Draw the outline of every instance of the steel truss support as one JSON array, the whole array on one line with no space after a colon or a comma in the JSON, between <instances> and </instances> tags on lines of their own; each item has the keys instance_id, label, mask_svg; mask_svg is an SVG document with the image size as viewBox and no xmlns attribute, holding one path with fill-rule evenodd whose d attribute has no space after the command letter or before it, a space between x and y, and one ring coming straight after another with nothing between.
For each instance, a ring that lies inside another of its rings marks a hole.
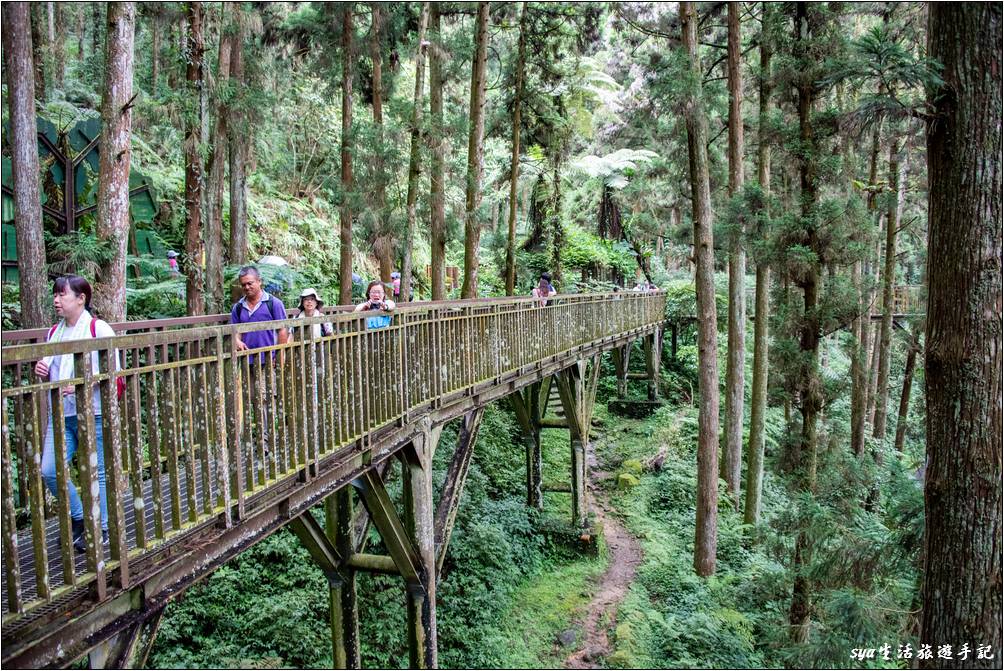
<instances>
[{"instance_id":1,"label":"steel truss support","mask_svg":"<svg viewBox=\"0 0 1004 671\"><path fill-rule=\"evenodd\" d=\"M88 655L89 669L136 669L145 668L148 657L163 617L164 608L152 612L146 619L136 623L92 649Z\"/></svg>"},{"instance_id":2,"label":"steel truss support","mask_svg":"<svg viewBox=\"0 0 1004 671\"><path fill-rule=\"evenodd\" d=\"M546 413L553 377L549 376L540 381L529 385L523 390L513 393L509 397L521 430L521 434L526 456L526 475L527 505L534 508L541 509L543 505L542 488L542 457L540 439L540 433L543 418Z\"/></svg>"},{"instance_id":3,"label":"steel truss support","mask_svg":"<svg viewBox=\"0 0 1004 671\"><path fill-rule=\"evenodd\" d=\"M579 528L584 529L588 526L586 493L587 479L586 455L593 409L600 370L598 354L586 360L581 360L556 375L559 393L564 410L570 434L571 449L572 523Z\"/></svg>"},{"instance_id":4,"label":"steel truss support","mask_svg":"<svg viewBox=\"0 0 1004 671\"><path fill-rule=\"evenodd\" d=\"M484 407L474 410L463 417L457 445L443 487L435 516L435 525L436 563L437 575L441 573L459 505L484 412Z\"/></svg>"}]
</instances>

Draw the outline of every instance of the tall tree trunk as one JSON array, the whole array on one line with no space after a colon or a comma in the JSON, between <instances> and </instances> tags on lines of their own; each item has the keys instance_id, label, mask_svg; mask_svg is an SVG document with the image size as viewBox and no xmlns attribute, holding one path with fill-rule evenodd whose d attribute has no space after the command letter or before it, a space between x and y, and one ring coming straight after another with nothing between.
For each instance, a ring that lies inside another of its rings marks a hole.
<instances>
[{"instance_id":1,"label":"tall tree trunk","mask_svg":"<svg viewBox=\"0 0 1004 671\"><path fill-rule=\"evenodd\" d=\"M66 15L65 2L51 2L50 27L51 33L53 86L57 89L64 89L66 54Z\"/></svg>"},{"instance_id":2,"label":"tall tree trunk","mask_svg":"<svg viewBox=\"0 0 1004 671\"><path fill-rule=\"evenodd\" d=\"M223 97L230 74L233 33L225 18L220 33L215 102L216 112L211 140L211 153L209 162L207 224L205 234L206 268L206 286L207 308L210 313L217 313L225 310L226 291L224 286L223 229L223 215L225 175L228 152L228 107Z\"/></svg>"},{"instance_id":3,"label":"tall tree trunk","mask_svg":"<svg viewBox=\"0 0 1004 671\"><path fill-rule=\"evenodd\" d=\"M101 40L104 35L101 29L101 2L91 2L92 19L91 42L91 46L92 54L96 55L101 53Z\"/></svg>"},{"instance_id":4,"label":"tall tree trunk","mask_svg":"<svg viewBox=\"0 0 1004 671\"><path fill-rule=\"evenodd\" d=\"M873 325L867 359L870 363L868 370L868 386L866 400L866 417L869 425L873 426L877 394L881 330L877 325ZM870 302L868 320L872 321L872 312L877 308L874 298ZM877 281L872 283L877 284Z\"/></svg>"},{"instance_id":5,"label":"tall tree trunk","mask_svg":"<svg viewBox=\"0 0 1004 671\"><path fill-rule=\"evenodd\" d=\"M817 449L817 425L823 402L819 374L819 349L821 330L818 312L819 295L822 281L821 274L825 260L821 254L822 244L815 226L806 226L804 240L807 247L816 254L816 260L806 269L800 272L797 282L803 293L803 312L799 329L799 344L802 360L795 386L798 394L798 408L802 418L801 431L789 461L799 490L812 493L815 489ZM799 168L801 216L806 223L815 217L818 201L816 132L812 122L817 93L814 81L805 73L796 81L801 153L797 158ZM798 642L807 641L811 602L811 587L805 571L811 559L812 547L804 525L798 532L792 566L794 581L789 616L793 639ZM812 59L810 44L819 21L816 9L800 4L795 6L794 27L794 56L804 64Z\"/></svg>"},{"instance_id":6,"label":"tall tree trunk","mask_svg":"<svg viewBox=\"0 0 1004 671\"><path fill-rule=\"evenodd\" d=\"M464 277L461 294L463 298L476 298L478 294L478 273L480 241L480 224L478 220L478 211L481 200L481 185L484 167L483 149L486 63L487 59L489 9L489 2L479 2L475 30L475 53L472 68L470 102L470 127L468 149L465 208Z\"/></svg>"},{"instance_id":7,"label":"tall tree trunk","mask_svg":"<svg viewBox=\"0 0 1004 671\"><path fill-rule=\"evenodd\" d=\"M878 380L876 394L875 418L873 424L873 437L881 439L885 437L886 429L889 386L890 363L892 352L892 323L894 307L893 302L895 282L896 235L905 196L907 155L900 156L898 142L894 139L890 146L889 177L890 189L894 195L890 200L887 207L885 261L883 275L883 313L880 331L881 337L880 342Z\"/></svg>"},{"instance_id":8,"label":"tall tree trunk","mask_svg":"<svg viewBox=\"0 0 1004 671\"><path fill-rule=\"evenodd\" d=\"M707 151L707 121L701 95L700 84L695 84L686 100L685 109L694 228L694 254L696 258L696 289L698 320L699 384L700 397L697 466L698 475L694 566L698 575L707 576L715 572L717 541L717 504L719 408L716 307L714 289L714 252L709 167ZM683 44L689 58L691 72L700 83L702 71L698 55L697 14L694 2L680 2L680 12Z\"/></svg>"},{"instance_id":9,"label":"tall tree trunk","mask_svg":"<svg viewBox=\"0 0 1004 671\"><path fill-rule=\"evenodd\" d=\"M921 640L959 646L965 643L989 646L993 659L972 659L965 664L983 668L999 667L1002 653L1002 490L1001 486L1002 422L1002 268L1001 157L1002 91L1001 72L1002 14L1001 5L970 3L934 4L929 7L928 54L943 65L944 86L929 99L937 120L927 126L929 188L928 297L925 364L928 464L925 492L925 567ZM929 667L956 667L960 662L934 658L921 663Z\"/></svg>"},{"instance_id":10,"label":"tall tree trunk","mask_svg":"<svg viewBox=\"0 0 1004 671\"><path fill-rule=\"evenodd\" d=\"M80 2L77 6L76 18L77 16L77 40L78 62L83 64L85 53L86 25L85 14L86 6Z\"/></svg>"},{"instance_id":11,"label":"tall tree trunk","mask_svg":"<svg viewBox=\"0 0 1004 671\"><path fill-rule=\"evenodd\" d=\"M45 44L43 28L44 18L43 13L45 9L41 3L30 3L30 9L31 59L32 57L35 98L41 103L46 103L45 60Z\"/></svg>"},{"instance_id":12,"label":"tall tree trunk","mask_svg":"<svg viewBox=\"0 0 1004 671\"><path fill-rule=\"evenodd\" d=\"M94 289L94 305L106 320L111 322L124 321L126 317L126 259L130 225L129 206L129 182L131 151L131 110L136 6L134 2L116 2L107 4L105 84L102 99L102 129L99 145L99 172L96 231L98 239L107 242L113 251L111 258L99 268Z\"/></svg>"},{"instance_id":13,"label":"tall tree trunk","mask_svg":"<svg viewBox=\"0 0 1004 671\"><path fill-rule=\"evenodd\" d=\"M730 238L729 273L728 351L727 361L724 463L723 468L727 488L737 512L739 508L744 411L746 310L745 305L745 272L746 258L743 238L743 222L741 216ZM736 199L742 193L744 185L743 155L744 149L743 124L741 105L743 93L743 83L740 70L741 66L740 9L738 2L728 2L728 68L729 108L728 129L729 196Z\"/></svg>"},{"instance_id":14,"label":"tall tree trunk","mask_svg":"<svg viewBox=\"0 0 1004 671\"><path fill-rule=\"evenodd\" d=\"M159 19L156 16L151 19L151 35L152 39L151 54L151 64L152 69L151 80L151 93L156 96L158 89L160 66L161 34L162 30ZM222 77L229 76L229 69L225 73L221 71L218 75Z\"/></svg>"},{"instance_id":15,"label":"tall tree trunk","mask_svg":"<svg viewBox=\"0 0 1004 671\"><path fill-rule=\"evenodd\" d=\"M912 386L917 355L920 351L919 333L914 333L912 337L906 360L902 390L900 399L895 438L895 448L898 453L903 453Z\"/></svg>"},{"instance_id":16,"label":"tall tree trunk","mask_svg":"<svg viewBox=\"0 0 1004 671\"><path fill-rule=\"evenodd\" d=\"M197 112L188 115L184 145L185 159L186 245L184 263L184 271L186 275L186 308L189 315L205 315L205 269L204 246L202 238L202 209L203 169L200 148L201 144L202 114L201 96L204 85L204 44L202 26L203 22L202 5L198 2L189 2L185 5L188 24L187 42L188 62L186 73L187 88L191 98L188 102Z\"/></svg>"},{"instance_id":17,"label":"tall tree trunk","mask_svg":"<svg viewBox=\"0 0 1004 671\"><path fill-rule=\"evenodd\" d=\"M230 5L234 23L230 59L230 81L235 93L228 105L230 114L227 123L229 154L230 230L228 255L230 264L240 265L248 262L247 178L247 164L250 154L253 130L247 120L246 106L248 105L244 72L244 24L239 2Z\"/></svg>"},{"instance_id":18,"label":"tall tree trunk","mask_svg":"<svg viewBox=\"0 0 1004 671\"><path fill-rule=\"evenodd\" d=\"M430 8L430 135L431 160L430 165L430 230L431 286L433 300L443 300L445 295L445 201L444 180L446 139L443 128L443 46L439 3L433 1Z\"/></svg>"},{"instance_id":19,"label":"tall tree trunk","mask_svg":"<svg viewBox=\"0 0 1004 671\"><path fill-rule=\"evenodd\" d=\"M855 343L851 361L852 388L851 393L851 448L853 453L859 457L864 454L866 427L866 423L870 414L869 408L870 382L871 378L870 371L871 316L873 288L865 289L864 264L860 262L855 264L853 271L853 283L858 293L858 313L852 327ZM881 132L881 119L873 125L868 178L869 185L874 185L877 180ZM874 191L870 189L868 197L868 210L876 209L876 224L878 220L878 213L875 202Z\"/></svg>"},{"instance_id":20,"label":"tall tree trunk","mask_svg":"<svg viewBox=\"0 0 1004 671\"><path fill-rule=\"evenodd\" d=\"M384 158L385 146L384 120L383 122L381 33L382 11L379 3L373 2L371 6L371 24L369 46L372 65L372 105L373 121L376 132L376 141L373 158L373 171L374 175L372 205L376 217L374 249L380 260L381 281L390 283L393 264L393 236L388 226L386 207L386 191L387 177Z\"/></svg>"},{"instance_id":21,"label":"tall tree trunk","mask_svg":"<svg viewBox=\"0 0 1004 671\"><path fill-rule=\"evenodd\" d=\"M341 43L343 59L341 149L341 176L342 198L340 210L340 259L339 276L340 284L339 303L345 305L351 303L352 247L352 216L351 201L353 181L351 143L352 127L353 29L353 2L342 4L342 39Z\"/></svg>"},{"instance_id":22,"label":"tall tree trunk","mask_svg":"<svg viewBox=\"0 0 1004 671\"><path fill-rule=\"evenodd\" d=\"M22 328L39 328L48 324L50 299L47 293L47 272L39 184L39 164L34 95L35 89L32 55L32 33L29 4L25 2L9 2L2 5L2 40L5 74L8 90L11 158L15 209L15 232L18 255L19 280Z\"/></svg>"},{"instance_id":23,"label":"tall tree trunk","mask_svg":"<svg viewBox=\"0 0 1004 671\"><path fill-rule=\"evenodd\" d=\"M765 447L765 419L767 395L769 335L768 331L770 312L769 293L771 269L769 263L758 258L756 268L756 283L753 376L752 387L750 433L747 454L747 478L744 523L755 524L759 521L762 497L763 463ZM758 182L766 200L770 193L770 174L771 148L765 131L768 121L769 105L771 89L771 67L772 47L764 29L760 39L760 65L757 162ZM765 4L763 21L767 23L770 10Z\"/></svg>"},{"instance_id":24,"label":"tall tree trunk","mask_svg":"<svg viewBox=\"0 0 1004 671\"><path fill-rule=\"evenodd\" d=\"M519 171L521 116L521 109L524 86L524 78L526 43L527 2L522 2L520 14L516 69L515 73L516 79L512 122L513 128L510 174L508 229L506 252L505 283L506 295L511 296L515 295L516 268L515 257L517 209L517 194Z\"/></svg>"},{"instance_id":25,"label":"tall tree trunk","mask_svg":"<svg viewBox=\"0 0 1004 671\"><path fill-rule=\"evenodd\" d=\"M422 109L424 105L425 45L425 34L428 21L430 2L423 2L419 19L418 41L415 59L416 67L416 77L413 113L410 132L411 138L408 178L408 187L406 199L407 217L407 229L405 237L400 287L401 300L405 301L410 300L412 272L412 254L413 240L417 225L416 205L418 196L421 155L421 133Z\"/></svg>"}]
</instances>

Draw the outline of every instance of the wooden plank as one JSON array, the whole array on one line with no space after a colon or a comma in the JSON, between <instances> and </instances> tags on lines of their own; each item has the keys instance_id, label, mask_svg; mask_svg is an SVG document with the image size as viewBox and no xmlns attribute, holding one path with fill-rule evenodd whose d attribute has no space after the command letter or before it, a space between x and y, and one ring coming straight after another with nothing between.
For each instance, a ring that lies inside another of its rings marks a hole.
<instances>
[{"instance_id":1,"label":"wooden plank","mask_svg":"<svg viewBox=\"0 0 1004 671\"><path fill-rule=\"evenodd\" d=\"M101 351L100 361L102 368L109 375L99 384L103 426L102 430L106 487L106 501L108 516L108 539L111 559L119 561L119 573L122 586L129 586L129 562L126 544L126 534L123 504L123 498L129 490L127 479L122 465L121 425L117 395L118 363L116 351L112 346Z\"/></svg>"},{"instance_id":2,"label":"wooden plank","mask_svg":"<svg viewBox=\"0 0 1004 671\"><path fill-rule=\"evenodd\" d=\"M160 402L163 392L163 385L158 384L158 376L157 372L150 372L148 379L147 399L150 404L149 411L150 420L147 441L150 460L150 467L152 487L152 506L155 538L163 539L166 533L164 521L164 492L161 481L163 446L165 439L165 431L161 431L161 421ZM151 347L148 351L148 361L154 362L157 350Z\"/></svg>"},{"instance_id":3,"label":"wooden plank","mask_svg":"<svg viewBox=\"0 0 1004 671\"><path fill-rule=\"evenodd\" d=\"M66 455L65 420L61 392L58 386L50 390L51 421L53 436L54 462L57 486L56 500L57 514L59 526L60 554L63 573L63 582L68 585L73 585L76 581L74 566L74 550L72 546L72 525L69 500L69 486L70 478Z\"/></svg>"},{"instance_id":4,"label":"wooden plank","mask_svg":"<svg viewBox=\"0 0 1004 671\"><path fill-rule=\"evenodd\" d=\"M8 421L8 399L2 399L2 416L0 416L0 440L2 440L2 487L8 494L2 497L2 529L3 539L2 543L3 553L6 605L6 612L21 612L24 606L21 594L21 577L18 551L19 547L13 496L13 481L11 463L11 445Z\"/></svg>"},{"instance_id":5,"label":"wooden plank","mask_svg":"<svg viewBox=\"0 0 1004 671\"><path fill-rule=\"evenodd\" d=\"M78 465L81 476L79 491L82 497L87 548L85 553L87 570L95 575L94 587L97 600L103 600L107 594L106 569L103 554L102 533L98 472L98 460L96 440L96 425L92 402L93 396L93 381L92 358L90 354L76 353L74 357L75 370L83 372L81 384L76 387L76 400L78 428ZM36 558L36 573L39 568ZM41 538L37 542L44 542Z\"/></svg>"}]
</instances>

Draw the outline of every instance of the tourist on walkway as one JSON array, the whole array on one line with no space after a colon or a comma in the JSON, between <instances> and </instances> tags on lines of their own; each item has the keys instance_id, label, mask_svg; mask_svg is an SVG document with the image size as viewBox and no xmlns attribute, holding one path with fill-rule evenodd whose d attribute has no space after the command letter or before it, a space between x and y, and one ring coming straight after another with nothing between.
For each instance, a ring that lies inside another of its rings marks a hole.
<instances>
[{"instance_id":1,"label":"tourist on walkway","mask_svg":"<svg viewBox=\"0 0 1004 671\"><path fill-rule=\"evenodd\" d=\"M230 324L237 324L283 320L287 318L285 306L280 299L265 292L262 287L261 275L255 266L246 266L239 269L238 282L244 295L232 308L230 316ZM270 329L234 334L237 350L242 351L283 344L288 341L288 332L284 327L277 330Z\"/></svg>"},{"instance_id":2,"label":"tourist on walkway","mask_svg":"<svg viewBox=\"0 0 1004 671\"><path fill-rule=\"evenodd\" d=\"M323 380L326 369L326 361L318 342L321 337L328 336L333 333L333 325L329 321L310 325L312 344L317 354L316 361L318 366L311 371L314 383L314 402L316 407L318 391L318 379ZM300 293L300 298L298 319L324 316L320 309L323 305L323 301L319 297L315 289L309 288Z\"/></svg>"},{"instance_id":3,"label":"tourist on walkway","mask_svg":"<svg viewBox=\"0 0 1004 671\"><path fill-rule=\"evenodd\" d=\"M369 283L366 290L367 300L356 306L355 312L368 311L377 311L388 312L394 310L396 306L393 300L386 298L384 284L378 280L374 280ZM368 329L383 328L389 326L391 322L391 317L388 313L376 316L370 317L366 319L366 325Z\"/></svg>"},{"instance_id":4,"label":"tourist on walkway","mask_svg":"<svg viewBox=\"0 0 1004 671\"><path fill-rule=\"evenodd\" d=\"M319 317L324 316L320 309L323 305L323 301L319 297L315 289L309 288L300 293L300 301L298 307L300 311L297 318ZM315 340L325 336L331 335L333 331L333 325L329 322L323 323L316 323L311 326L312 336Z\"/></svg>"},{"instance_id":5,"label":"tourist on walkway","mask_svg":"<svg viewBox=\"0 0 1004 671\"><path fill-rule=\"evenodd\" d=\"M239 324L283 320L287 318L285 306L279 298L271 295L262 289L261 275L255 266L245 266L238 271L238 282L244 295L231 309L230 324ZM289 339L287 328L280 328L233 334L237 351L245 351L285 344ZM276 357L274 351L270 357L263 353L250 359L249 379L244 382L250 387L252 399L258 399L261 387L274 390L273 367ZM269 453L269 429L274 419L269 414L270 400L266 398L262 404L252 401L252 406L258 409L255 413L258 435L266 460ZM237 394L237 423L243 422L242 394ZM260 460L255 466L263 473L265 466ZM283 360L281 353L278 359L281 366ZM252 449L252 459L256 458Z\"/></svg>"},{"instance_id":6,"label":"tourist on walkway","mask_svg":"<svg viewBox=\"0 0 1004 671\"><path fill-rule=\"evenodd\" d=\"M81 339L110 337L116 335L108 323L93 316L91 309L92 288L86 280L76 274L57 278L53 286L53 304L60 321L49 330L46 342L64 342ZM95 390L92 408L80 410L93 413L95 417L95 435L96 467L99 491L102 536L107 541L108 520L101 401L100 393ZM62 410L64 421L65 461L69 462L77 450L79 439L78 409L75 386L62 388ZM74 354L45 357L35 365L35 373L41 378L56 381L68 380L83 375L83 371L74 371ZM56 409L51 407L41 463L41 475L51 493L58 497L54 442L54 423L52 414ZM67 482L73 544L78 553L86 550L83 506L77 489L71 480ZM99 358L96 350L91 355L91 367L96 374L99 370Z\"/></svg>"},{"instance_id":7,"label":"tourist on walkway","mask_svg":"<svg viewBox=\"0 0 1004 671\"><path fill-rule=\"evenodd\" d=\"M540 298L540 306L546 306L548 298L557 295L557 292L551 283L551 277L549 273L545 272L540 275L539 284L532 289L531 294L534 298Z\"/></svg>"}]
</instances>

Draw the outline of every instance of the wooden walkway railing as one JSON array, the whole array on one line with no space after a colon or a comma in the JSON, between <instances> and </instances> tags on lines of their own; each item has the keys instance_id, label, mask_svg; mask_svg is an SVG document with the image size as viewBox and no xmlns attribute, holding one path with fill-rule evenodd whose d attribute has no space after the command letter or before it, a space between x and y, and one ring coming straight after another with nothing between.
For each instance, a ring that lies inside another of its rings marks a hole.
<instances>
[{"instance_id":1,"label":"wooden walkway railing","mask_svg":"<svg viewBox=\"0 0 1004 671\"><path fill-rule=\"evenodd\" d=\"M148 556L212 521L222 530L235 526L275 491L289 491L327 456L368 441L385 427L404 426L419 415L549 359L627 334L655 328L663 321L664 293L622 293L556 297L543 307L534 299L481 300L410 305L399 308L386 328L367 328L367 319L376 313L334 314L319 318L276 321L267 326L291 330L290 343L248 352L236 351L234 334L263 329L261 325L201 325L61 343L4 345L2 367L2 479L3 569L2 599L4 639L27 618L50 617L54 604L84 592L90 602L99 602L150 576ZM96 397L102 413L81 412L76 466L64 464L63 416L59 411L62 393L73 393L78 408L89 409ZM73 553L67 488L75 481L85 512L87 551L82 557ZM58 383L38 379L33 371L36 360L53 354L73 357L75 378ZM108 543L94 542L101 537L96 431L102 429L107 492ZM47 433L53 425L59 497L52 497L42 482L41 459ZM310 325L331 322L334 334L313 340Z\"/></svg>"}]
</instances>

